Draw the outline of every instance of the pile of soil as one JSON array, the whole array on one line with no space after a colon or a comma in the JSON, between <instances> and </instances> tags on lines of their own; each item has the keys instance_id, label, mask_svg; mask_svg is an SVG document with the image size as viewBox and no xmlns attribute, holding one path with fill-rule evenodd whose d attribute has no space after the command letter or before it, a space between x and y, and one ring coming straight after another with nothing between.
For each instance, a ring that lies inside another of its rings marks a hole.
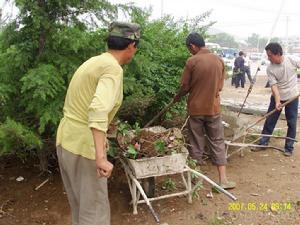
<instances>
[{"instance_id":1,"label":"pile of soil","mask_svg":"<svg viewBox=\"0 0 300 225\"><path fill-rule=\"evenodd\" d=\"M182 134L180 129L174 128L166 129L162 127L152 127L143 129L138 132L135 131L131 131L124 135L119 134L117 138L119 145L122 150L122 154L129 158L136 159L154 157L159 157L176 153L180 153L185 150L185 140ZM133 150L132 154L129 153Z\"/></svg>"}]
</instances>

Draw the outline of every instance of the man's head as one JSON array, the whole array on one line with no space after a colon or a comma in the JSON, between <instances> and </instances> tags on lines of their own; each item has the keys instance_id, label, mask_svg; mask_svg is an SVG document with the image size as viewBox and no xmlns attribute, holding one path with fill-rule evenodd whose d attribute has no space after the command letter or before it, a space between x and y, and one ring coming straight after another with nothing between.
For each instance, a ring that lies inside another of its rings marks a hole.
<instances>
[{"instance_id":1,"label":"man's head","mask_svg":"<svg viewBox=\"0 0 300 225\"><path fill-rule=\"evenodd\" d=\"M205 46L205 42L202 36L199 34L195 32L193 32L189 34L186 39L186 45L189 50L191 54L195 55L200 49L201 48Z\"/></svg>"},{"instance_id":2,"label":"man's head","mask_svg":"<svg viewBox=\"0 0 300 225\"><path fill-rule=\"evenodd\" d=\"M239 56L243 56L244 55L243 51L240 51L239 54Z\"/></svg>"},{"instance_id":3,"label":"man's head","mask_svg":"<svg viewBox=\"0 0 300 225\"><path fill-rule=\"evenodd\" d=\"M274 43L270 43L265 47L266 53L270 62L274 64L280 64L282 61L282 57L283 53L281 45L278 43L272 42Z\"/></svg>"},{"instance_id":4,"label":"man's head","mask_svg":"<svg viewBox=\"0 0 300 225\"><path fill-rule=\"evenodd\" d=\"M110 24L109 29L109 35L107 41L108 49L111 50L123 51L123 58L122 60L125 64L130 62L136 51L139 43L140 35L140 27L138 24L132 23L118 22L114 22Z\"/></svg>"}]
</instances>

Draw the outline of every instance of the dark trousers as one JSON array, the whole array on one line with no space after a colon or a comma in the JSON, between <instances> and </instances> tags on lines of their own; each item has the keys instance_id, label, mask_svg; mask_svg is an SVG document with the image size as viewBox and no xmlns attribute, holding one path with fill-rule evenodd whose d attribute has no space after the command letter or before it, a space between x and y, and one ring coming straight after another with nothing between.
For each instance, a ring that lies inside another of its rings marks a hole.
<instances>
[{"instance_id":1,"label":"dark trousers","mask_svg":"<svg viewBox=\"0 0 300 225\"><path fill-rule=\"evenodd\" d=\"M293 140L296 136L297 121L298 109L298 98L293 101L287 105L285 107L285 114L287 122L288 128L287 133L287 137L293 138ZM266 134L270 135L272 134L275 127L278 119L281 113L281 111L276 111L276 112L269 116L265 121L263 129L262 134ZM292 152L293 150L294 141L286 139L285 144L285 151L289 151ZM268 112L272 111L275 107L275 99L272 95L271 97ZM260 140L259 144L262 145L268 145L269 137L262 137ZM280 102L284 104L285 101Z\"/></svg>"},{"instance_id":2,"label":"dark trousers","mask_svg":"<svg viewBox=\"0 0 300 225\"><path fill-rule=\"evenodd\" d=\"M235 86L235 83L236 75L232 75L231 82L231 86Z\"/></svg>"},{"instance_id":3,"label":"dark trousers","mask_svg":"<svg viewBox=\"0 0 300 225\"><path fill-rule=\"evenodd\" d=\"M237 89L240 85L243 89L244 88L245 80L245 73L238 73L240 74L236 74L235 82L235 86Z\"/></svg>"}]
</instances>

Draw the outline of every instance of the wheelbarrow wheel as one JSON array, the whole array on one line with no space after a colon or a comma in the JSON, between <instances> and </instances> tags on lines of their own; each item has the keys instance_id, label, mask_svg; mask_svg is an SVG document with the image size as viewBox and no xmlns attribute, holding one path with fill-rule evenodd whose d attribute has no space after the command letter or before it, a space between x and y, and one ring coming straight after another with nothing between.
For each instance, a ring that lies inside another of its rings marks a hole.
<instances>
[{"instance_id":1,"label":"wheelbarrow wheel","mask_svg":"<svg viewBox=\"0 0 300 225\"><path fill-rule=\"evenodd\" d=\"M142 180L142 186L144 191L147 196L147 197L151 198L154 197L155 193L155 178L153 177L148 177L150 178L146 178Z\"/></svg>"}]
</instances>

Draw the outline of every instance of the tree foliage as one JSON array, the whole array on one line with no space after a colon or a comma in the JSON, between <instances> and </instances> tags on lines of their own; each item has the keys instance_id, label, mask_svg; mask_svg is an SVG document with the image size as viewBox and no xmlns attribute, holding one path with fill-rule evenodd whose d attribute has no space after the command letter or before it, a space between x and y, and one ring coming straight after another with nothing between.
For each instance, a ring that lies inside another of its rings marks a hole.
<instances>
[{"instance_id":1,"label":"tree foliage","mask_svg":"<svg viewBox=\"0 0 300 225\"><path fill-rule=\"evenodd\" d=\"M3 28L0 35L0 105L1 109L0 118L0 155L23 150L42 150L46 148L45 143L50 143L54 146L56 130L61 117L65 94L70 80L77 67L90 57L99 54L105 50L106 27L109 22L117 18L118 13L122 12L126 16L127 20L139 23L142 27L142 38L138 52L132 63L124 67L124 103L119 114L119 118L133 122L138 121L142 123L146 121L171 100L179 85L180 76L186 59L189 56L185 46L185 37L191 30L204 34L211 23L199 26L199 22L204 23L210 12L201 15L190 21L177 21L169 17L153 21L149 20L150 12L138 8L131 4L127 5L112 5L108 1L90 0L16 0L15 3L19 10L19 14L16 19ZM180 104L171 110L178 112L184 108L184 104ZM14 139L18 144L14 145Z\"/></svg>"},{"instance_id":2,"label":"tree foliage","mask_svg":"<svg viewBox=\"0 0 300 225\"><path fill-rule=\"evenodd\" d=\"M253 33L250 37L247 38L247 42L249 46L249 47L257 49L259 52L263 52L268 40L269 39L265 37L261 37L257 34ZM271 42L278 42L279 40L279 38L275 37L270 39Z\"/></svg>"},{"instance_id":3,"label":"tree foliage","mask_svg":"<svg viewBox=\"0 0 300 225\"><path fill-rule=\"evenodd\" d=\"M62 114L62 108L67 86L74 71L83 61L105 49L103 41L106 35L104 28L91 32L91 22L97 19L104 24L116 16L116 7L105 1L98 1L94 0L84 1L53 0L49 1L41 0L16 0L15 3L20 13L16 19L3 28L0 38L0 104L1 108L0 121L2 125L1 130L3 139L0 145L4 152L8 152L8 145L3 142L11 143L6 133L15 131L17 137L24 133L34 134L38 139L40 143L50 139L53 143L57 126ZM11 152L28 148L33 149L31 144L23 138L18 138L25 145L11 145ZM35 143L41 148L42 144ZM12 125L12 129L6 128Z\"/></svg>"},{"instance_id":4,"label":"tree foliage","mask_svg":"<svg viewBox=\"0 0 300 225\"><path fill-rule=\"evenodd\" d=\"M210 42L214 42L219 44L219 45L223 47L238 48L239 46L239 45L235 40L235 39L232 35L225 33L219 33L214 35L213 35L209 38Z\"/></svg>"}]
</instances>

